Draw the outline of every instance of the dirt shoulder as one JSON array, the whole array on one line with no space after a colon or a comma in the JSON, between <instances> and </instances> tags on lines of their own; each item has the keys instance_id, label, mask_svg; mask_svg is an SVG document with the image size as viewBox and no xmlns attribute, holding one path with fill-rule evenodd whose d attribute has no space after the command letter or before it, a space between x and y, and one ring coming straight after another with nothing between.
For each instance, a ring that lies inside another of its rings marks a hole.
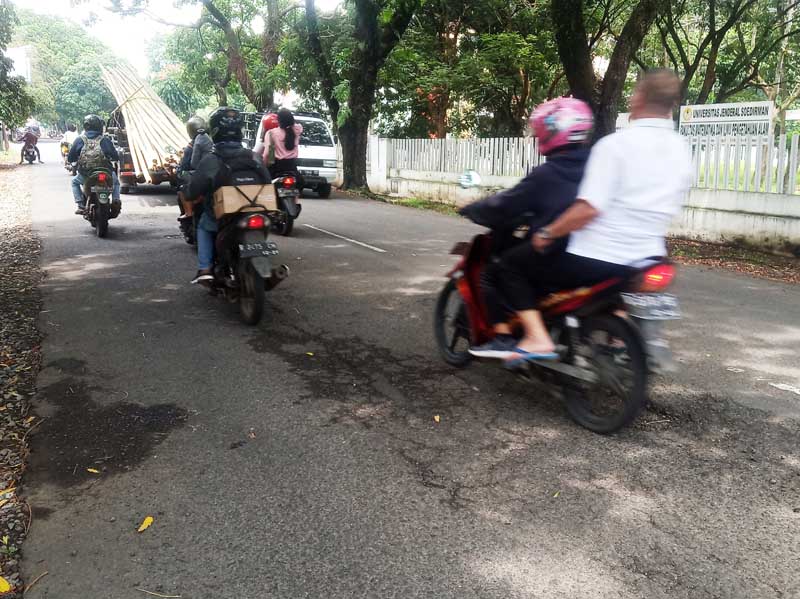
<instances>
[{"instance_id":1,"label":"dirt shoulder","mask_svg":"<svg viewBox=\"0 0 800 599\"><path fill-rule=\"evenodd\" d=\"M714 267L769 280L795 284L800 283L800 259L790 256L786 256L760 251L751 247L723 244L719 244L673 238L668 241L671 256L678 262L682 264Z\"/></svg>"},{"instance_id":2,"label":"dirt shoulder","mask_svg":"<svg viewBox=\"0 0 800 599\"><path fill-rule=\"evenodd\" d=\"M31 227L29 185L25 171L0 164L0 315L0 439L0 577L0 594L4 597L21 597L24 589L19 570L21 545L30 527L32 516L30 508L21 494L22 479L28 455L27 436L41 420L30 413L30 398L35 394L35 381L40 365L40 334L37 328L37 320L41 307L38 285L42 275L38 264L40 244Z\"/></svg>"}]
</instances>

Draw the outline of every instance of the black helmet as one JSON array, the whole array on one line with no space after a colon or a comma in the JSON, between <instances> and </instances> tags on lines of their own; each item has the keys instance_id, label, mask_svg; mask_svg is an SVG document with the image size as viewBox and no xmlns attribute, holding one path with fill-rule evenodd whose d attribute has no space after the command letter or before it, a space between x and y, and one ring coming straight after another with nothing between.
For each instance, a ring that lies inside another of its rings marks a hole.
<instances>
[{"instance_id":1,"label":"black helmet","mask_svg":"<svg viewBox=\"0 0 800 599\"><path fill-rule=\"evenodd\" d=\"M210 129L209 133L215 143L226 141L240 142L243 138L242 129L244 125L244 121L239 111L235 108L223 107L219 107L211 114L209 119Z\"/></svg>"},{"instance_id":2,"label":"black helmet","mask_svg":"<svg viewBox=\"0 0 800 599\"><path fill-rule=\"evenodd\" d=\"M84 131L94 131L102 133L104 125L104 121L98 115L90 114L85 117L83 125Z\"/></svg>"},{"instance_id":3,"label":"black helmet","mask_svg":"<svg viewBox=\"0 0 800 599\"><path fill-rule=\"evenodd\" d=\"M206 125L205 120L201 117L197 116L193 116L187 121L186 125L187 133L189 134L190 138L194 139L200 132L206 129Z\"/></svg>"}]
</instances>

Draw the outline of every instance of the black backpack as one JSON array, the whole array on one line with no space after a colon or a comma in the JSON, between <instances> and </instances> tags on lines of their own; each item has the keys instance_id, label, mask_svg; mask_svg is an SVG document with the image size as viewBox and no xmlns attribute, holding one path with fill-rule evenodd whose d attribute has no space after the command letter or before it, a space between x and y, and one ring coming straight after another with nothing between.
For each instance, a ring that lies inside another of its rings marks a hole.
<instances>
[{"instance_id":1,"label":"black backpack","mask_svg":"<svg viewBox=\"0 0 800 599\"><path fill-rule=\"evenodd\" d=\"M222 164L218 180L219 186L229 186L256 185L270 183L271 181L267 172L263 165L254 158L251 151L242 148L241 150L231 154L227 152L217 154Z\"/></svg>"}]
</instances>

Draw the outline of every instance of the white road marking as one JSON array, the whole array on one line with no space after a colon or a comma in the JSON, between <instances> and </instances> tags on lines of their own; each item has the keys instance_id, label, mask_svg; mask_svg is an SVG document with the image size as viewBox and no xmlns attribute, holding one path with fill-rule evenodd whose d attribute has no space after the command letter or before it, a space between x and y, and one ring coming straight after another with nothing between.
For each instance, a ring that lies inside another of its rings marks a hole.
<instances>
[{"instance_id":1,"label":"white road marking","mask_svg":"<svg viewBox=\"0 0 800 599\"><path fill-rule=\"evenodd\" d=\"M788 384L782 383L778 384L772 383L768 383L773 387L780 390L787 391L800 395L800 388Z\"/></svg>"},{"instance_id":2,"label":"white road marking","mask_svg":"<svg viewBox=\"0 0 800 599\"><path fill-rule=\"evenodd\" d=\"M348 242L353 244L358 245L379 253L387 253L386 250L349 238L343 236L314 226L309 224L304 224L305 227L309 228L314 230Z\"/></svg>"}]
</instances>

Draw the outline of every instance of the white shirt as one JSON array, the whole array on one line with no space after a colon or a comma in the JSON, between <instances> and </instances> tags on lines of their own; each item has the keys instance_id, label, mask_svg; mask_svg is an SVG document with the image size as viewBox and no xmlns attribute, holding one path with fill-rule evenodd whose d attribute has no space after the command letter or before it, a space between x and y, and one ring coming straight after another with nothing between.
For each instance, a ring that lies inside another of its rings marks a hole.
<instances>
[{"instance_id":1,"label":"white shirt","mask_svg":"<svg viewBox=\"0 0 800 599\"><path fill-rule=\"evenodd\" d=\"M601 139L592 150L577 197L588 202L599 212L598 216L584 228L571 234L567 250L568 253L617 264L629 264L650 257L666 255L665 237L671 220L681 211L691 180L691 165L688 147L675 131L672 119L653 119L633 120L630 127Z\"/></svg>"},{"instance_id":2,"label":"white shirt","mask_svg":"<svg viewBox=\"0 0 800 599\"><path fill-rule=\"evenodd\" d=\"M77 132L71 131L66 131L63 136L63 140L71 145L75 140L78 136Z\"/></svg>"}]
</instances>

